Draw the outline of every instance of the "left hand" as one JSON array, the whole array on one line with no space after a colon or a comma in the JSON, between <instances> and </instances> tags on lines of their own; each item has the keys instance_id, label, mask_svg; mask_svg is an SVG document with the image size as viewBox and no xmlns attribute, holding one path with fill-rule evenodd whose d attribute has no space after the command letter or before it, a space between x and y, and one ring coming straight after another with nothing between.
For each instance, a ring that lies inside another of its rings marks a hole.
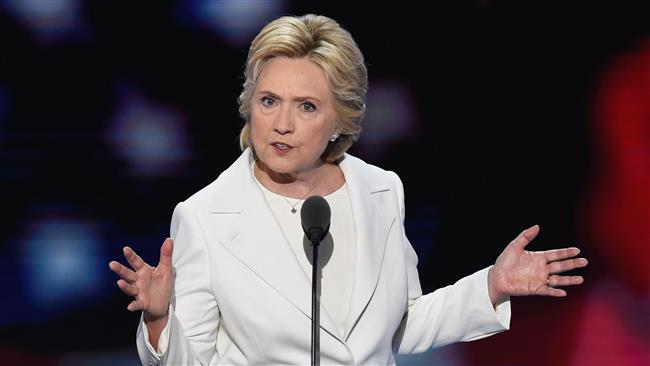
<instances>
[{"instance_id":1,"label":"left hand","mask_svg":"<svg viewBox=\"0 0 650 366\"><path fill-rule=\"evenodd\" d=\"M578 285L583 283L583 278L579 276L562 276L558 274L586 266L588 262L585 258L573 258L580 253L579 249L574 247L535 252L525 250L525 247L539 234L539 226L535 225L525 230L506 247L497 259L493 267L489 269L488 280L488 288L491 301L495 305L505 301L511 296L519 296L536 295L560 297L566 296L566 291L557 287L561 286Z\"/></svg>"}]
</instances>

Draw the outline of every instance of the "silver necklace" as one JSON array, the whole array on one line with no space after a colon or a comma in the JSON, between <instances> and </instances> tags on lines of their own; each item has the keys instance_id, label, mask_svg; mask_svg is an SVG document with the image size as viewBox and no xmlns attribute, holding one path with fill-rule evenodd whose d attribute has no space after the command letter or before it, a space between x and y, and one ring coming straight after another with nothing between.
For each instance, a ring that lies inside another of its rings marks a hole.
<instances>
[{"instance_id":1,"label":"silver necklace","mask_svg":"<svg viewBox=\"0 0 650 366\"><path fill-rule=\"evenodd\" d=\"M311 192L315 187L314 185L307 193L304 198L298 200L296 203L292 204L284 195L278 194L281 198L282 197L291 207L290 213L295 214L297 211L296 206L298 206ZM251 167L251 172L252 170L253 177L255 177L255 171L254 173L255 163L253 163ZM260 184L258 180L258 184L262 185Z\"/></svg>"},{"instance_id":2,"label":"silver necklace","mask_svg":"<svg viewBox=\"0 0 650 366\"><path fill-rule=\"evenodd\" d=\"M308 197L308 196L315 187L314 185L307 193L306 193L304 198L300 199L294 204L293 204L283 195L279 195L292 207L290 212L294 215L297 211L296 206L299 204Z\"/></svg>"},{"instance_id":3,"label":"silver necklace","mask_svg":"<svg viewBox=\"0 0 650 366\"><path fill-rule=\"evenodd\" d=\"M291 204L291 203L285 196L281 196L291 207L292 205L291 212L293 214L295 214L297 212L296 207L303 199L298 200L295 204Z\"/></svg>"}]
</instances>

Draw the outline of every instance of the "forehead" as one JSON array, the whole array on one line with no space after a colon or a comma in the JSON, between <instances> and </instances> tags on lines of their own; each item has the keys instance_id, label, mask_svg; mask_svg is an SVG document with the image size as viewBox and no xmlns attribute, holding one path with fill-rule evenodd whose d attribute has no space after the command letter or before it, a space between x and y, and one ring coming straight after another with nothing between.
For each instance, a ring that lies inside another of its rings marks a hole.
<instances>
[{"instance_id":1,"label":"forehead","mask_svg":"<svg viewBox=\"0 0 650 366\"><path fill-rule=\"evenodd\" d=\"M274 57L264 66L256 83L256 89L270 91L276 93L304 96L310 95L323 98L330 95L330 91L325 74L319 65L307 58Z\"/></svg>"}]
</instances>

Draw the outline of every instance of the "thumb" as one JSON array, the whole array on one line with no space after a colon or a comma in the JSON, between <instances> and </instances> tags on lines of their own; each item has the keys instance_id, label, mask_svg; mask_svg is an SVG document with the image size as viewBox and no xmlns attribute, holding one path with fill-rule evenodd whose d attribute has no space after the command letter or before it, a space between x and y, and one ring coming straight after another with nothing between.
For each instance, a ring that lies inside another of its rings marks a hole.
<instances>
[{"instance_id":1,"label":"thumb","mask_svg":"<svg viewBox=\"0 0 650 366\"><path fill-rule=\"evenodd\" d=\"M523 231L514 239L512 243L517 247L523 249L536 237L540 230L538 225L535 225Z\"/></svg>"},{"instance_id":2,"label":"thumb","mask_svg":"<svg viewBox=\"0 0 650 366\"><path fill-rule=\"evenodd\" d=\"M158 267L162 267L165 270L171 269L172 265L173 244L173 240L170 238L166 238L161 247L160 252L160 259Z\"/></svg>"}]
</instances>

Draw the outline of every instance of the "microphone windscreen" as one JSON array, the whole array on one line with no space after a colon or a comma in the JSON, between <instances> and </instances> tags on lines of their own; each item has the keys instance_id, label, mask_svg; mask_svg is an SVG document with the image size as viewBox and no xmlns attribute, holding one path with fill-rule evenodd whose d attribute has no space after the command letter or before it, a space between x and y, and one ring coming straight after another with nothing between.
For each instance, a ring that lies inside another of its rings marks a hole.
<instances>
[{"instance_id":1,"label":"microphone windscreen","mask_svg":"<svg viewBox=\"0 0 650 366\"><path fill-rule=\"evenodd\" d=\"M329 204L322 196L314 195L306 199L303 204L301 210L301 219L302 227L307 237L311 239L312 232L316 230L321 234L319 240L322 240L327 234L329 230L331 216L331 212Z\"/></svg>"}]
</instances>

